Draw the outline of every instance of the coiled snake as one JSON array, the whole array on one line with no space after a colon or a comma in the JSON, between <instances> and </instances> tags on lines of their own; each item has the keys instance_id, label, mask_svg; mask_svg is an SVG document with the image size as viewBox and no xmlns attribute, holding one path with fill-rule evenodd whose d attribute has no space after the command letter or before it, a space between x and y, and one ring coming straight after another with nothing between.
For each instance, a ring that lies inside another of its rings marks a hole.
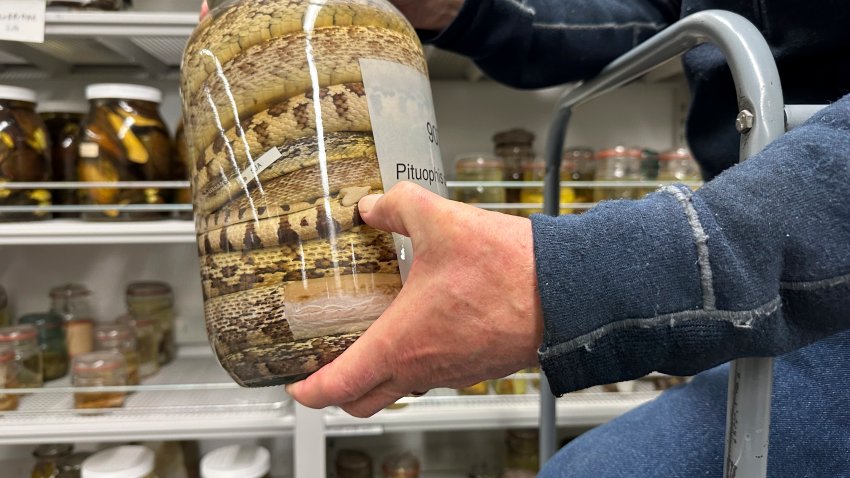
<instances>
[{"instance_id":1,"label":"coiled snake","mask_svg":"<svg viewBox=\"0 0 850 478\"><path fill-rule=\"evenodd\" d=\"M393 237L362 224L356 203L365 194L381 192L383 188L359 59L366 58L394 61L424 73L428 72L417 36L405 19L386 2L374 0L335 0L328 2L301 0L242 0L217 8L196 30L183 57L182 86L193 188L207 330L220 361L238 383L247 386L269 386L301 380L340 354L382 313L402 287ZM257 170L258 159L275 148L279 158Z\"/></svg>"}]
</instances>

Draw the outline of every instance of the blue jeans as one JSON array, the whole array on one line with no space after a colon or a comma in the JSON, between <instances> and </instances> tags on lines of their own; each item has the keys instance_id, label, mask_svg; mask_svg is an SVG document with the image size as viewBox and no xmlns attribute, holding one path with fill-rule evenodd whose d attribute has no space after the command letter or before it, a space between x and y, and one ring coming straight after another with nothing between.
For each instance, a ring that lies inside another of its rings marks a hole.
<instances>
[{"instance_id":1,"label":"blue jeans","mask_svg":"<svg viewBox=\"0 0 850 478\"><path fill-rule=\"evenodd\" d=\"M721 477L724 445L728 366L724 365L699 374L691 383L668 391L657 399L584 434L563 448L544 467L538 476L542 478L566 477L591 478L622 477L648 478L695 477ZM850 477L850 332L842 332L804 348L782 356L776 360L772 408L768 476L772 478L829 477Z\"/></svg>"}]
</instances>

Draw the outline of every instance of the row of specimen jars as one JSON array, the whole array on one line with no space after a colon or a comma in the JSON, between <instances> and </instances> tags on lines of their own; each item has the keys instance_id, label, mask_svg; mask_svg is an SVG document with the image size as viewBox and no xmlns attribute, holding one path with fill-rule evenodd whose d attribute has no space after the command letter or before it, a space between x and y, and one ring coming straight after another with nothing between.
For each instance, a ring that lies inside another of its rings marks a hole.
<instances>
[{"instance_id":1,"label":"row of specimen jars","mask_svg":"<svg viewBox=\"0 0 850 478\"><path fill-rule=\"evenodd\" d=\"M160 90L148 86L121 84L93 84L86 88L88 103L48 102L36 105L36 92L23 88L0 85L0 182L80 181L85 182L151 181L183 181L187 179L185 148L176 147L158 110L163 96ZM151 188L137 189L120 189L114 188L60 189L52 191L45 189L0 189L0 206L108 205L191 203L189 189L172 190ZM100 210L84 212L81 217L88 220L144 220L168 217L169 213L141 211ZM36 212L0 212L0 221L25 221L51 218L50 212L36 208ZM61 212L54 217L79 217L79 213Z\"/></svg>"}]
</instances>

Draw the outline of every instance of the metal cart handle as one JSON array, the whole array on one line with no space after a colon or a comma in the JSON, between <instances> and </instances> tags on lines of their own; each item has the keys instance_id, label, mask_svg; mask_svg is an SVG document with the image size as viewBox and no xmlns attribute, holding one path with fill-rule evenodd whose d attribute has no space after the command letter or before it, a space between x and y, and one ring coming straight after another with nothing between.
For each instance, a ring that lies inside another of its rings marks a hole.
<instances>
[{"instance_id":1,"label":"metal cart handle","mask_svg":"<svg viewBox=\"0 0 850 478\"><path fill-rule=\"evenodd\" d=\"M550 128L546 146L546 171L544 191L544 213L555 216L559 214L559 173L565 133L573 107L617 88L702 43L712 43L723 52L732 72L737 92L739 111L737 127L741 135L740 161L746 160L785 132L783 98L777 69L769 47L759 31L742 16L727 11L707 10L689 16L675 23L611 63L595 78L580 85L564 94L559 101ZM724 474L726 478L738 477L757 478L766 476L771 394L773 381L773 358L746 358L733 361L730 370ZM555 450L555 399L550 392L547 381L543 380L541 394L540 437L540 460L551 458Z\"/></svg>"}]
</instances>

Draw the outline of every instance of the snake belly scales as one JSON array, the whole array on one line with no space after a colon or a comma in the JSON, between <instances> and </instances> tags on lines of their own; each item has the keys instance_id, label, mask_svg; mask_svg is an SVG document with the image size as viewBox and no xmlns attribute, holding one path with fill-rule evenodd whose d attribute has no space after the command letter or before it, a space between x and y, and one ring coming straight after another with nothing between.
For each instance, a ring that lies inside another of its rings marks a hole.
<instances>
[{"instance_id":1,"label":"snake belly scales","mask_svg":"<svg viewBox=\"0 0 850 478\"><path fill-rule=\"evenodd\" d=\"M381 192L383 187L359 62L364 57L396 62L426 74L427 68L416 34L402 16L382 3L369 0L342 0L317 8L308 0L252 0L218 10L203 20L184 54L182 85L193 173L192 178L207 331L222 365L242 386L271 386L300 380L341 354L379 316L400 290L401 283L393 238L362 223L356 203L365 194ZM258 173L253 170L255 160L274 147L281 156Z\"/></svg>"}]
</instances>

